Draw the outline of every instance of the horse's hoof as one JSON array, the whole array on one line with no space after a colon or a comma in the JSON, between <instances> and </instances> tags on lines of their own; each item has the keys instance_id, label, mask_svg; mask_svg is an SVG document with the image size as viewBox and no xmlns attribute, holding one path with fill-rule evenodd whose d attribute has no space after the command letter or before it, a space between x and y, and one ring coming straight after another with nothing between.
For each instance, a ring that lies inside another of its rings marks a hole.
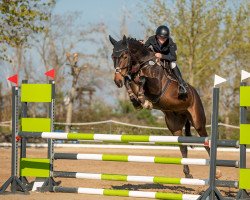
<instances>
[{"instance_id":1,"label":"horse's hoof","mask_svg":"<svg viewBox=\"0 0 250 200\"><path fill-rule=\"evenodd\" d=\"M131 101L133 105L136 110L140 110L143 109L142 105L135 99L134 98L132 99L131 97Z\"/></svg>"},{"instance_id":2,"label":"horse's hoof","mask_svg":"<svg viewBox=\"0 0 250 200\"><path fill-rule=\"evenodd\" d=\"M139 106L134 107L137 111L138 109L138 111L143 109L143 107L141 105Z\"/></svg>"},{"instance_id":3,"label":"horse's hoof","mask_svg":"<svg viewBox=\"0 0 250 200\"><path fill-rule=\"evenodd\" d=\"M193 176L190 174L185 174L185 178L191 178L192 180Z\"/></svg>"},{"instance_id":4,"label":"horse's hoof","mask_svg":"<svg viewBox=\"0 0 250 200\"><path fill-rule=\"evenodd\" d=\"M146 109L151 109L149 110L153 109L153 105L150 101L146 100L145 101L142 105L142 107Z\"/></svg>"},{"instance_id":5,"label":"horse's hoof","mask_svg":"<svg viewBox=\"0 0 250 200\"><path fill-rule=\"evenodd\" d=\"M216 179L218 179L222 177L222 173L220 169L219 171L217 168L216 173Z\"/></svg>"}]
</instances>

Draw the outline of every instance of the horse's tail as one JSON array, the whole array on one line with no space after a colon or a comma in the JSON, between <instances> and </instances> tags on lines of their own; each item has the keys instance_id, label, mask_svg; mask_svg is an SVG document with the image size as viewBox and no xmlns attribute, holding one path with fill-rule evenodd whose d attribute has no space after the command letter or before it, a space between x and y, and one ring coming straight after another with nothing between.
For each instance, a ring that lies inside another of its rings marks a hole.
<instances>
[{"instance_id":1,"label":"horse's tail","mask_svg":"<svg viewBox=\"0 0 250 200\"><path fill-rule=\"evenodd\" d=\"M185 136L192 136L191 131L191 124L189 120L187 120L185 124Z\"/></svg>"}]
</instances>

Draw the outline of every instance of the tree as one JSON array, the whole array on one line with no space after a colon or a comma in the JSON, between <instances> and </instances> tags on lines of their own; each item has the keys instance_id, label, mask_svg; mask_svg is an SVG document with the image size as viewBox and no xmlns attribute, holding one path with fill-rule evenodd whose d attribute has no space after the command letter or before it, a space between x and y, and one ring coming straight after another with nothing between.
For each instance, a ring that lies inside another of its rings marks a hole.
<instances>
[{"instance_id":1,"label":"tree","mask_svg":"<svg viewBox=\"0 0 250 200\"><path fill-rule=\"evenodd\" d=\"M234 6L230 5L234 2L223 0L180 0L172 1L154 0L154 2L144 6L144 22L142 23L146 30L146 34L153 34L154 29L158 26L164 24L169 26L171 34L177 44L177 62L181 69L186 80L197 88L202 99L203 103L206 107L207 116L210 116L211 98L212 76L216 73L222 76L236 80L239 75L239 66L245 66L245 70L249 62L249 1L245 0L237 1ZM235 81L231 90L227 89L224 98L229 97L223 100L224 107L228 110L228 106L233 106L232 101L237 102L235 99L235 89L239 87L239 82ZM230 81L231 87L233 81ZM225 113L221 112L222 116Z\"/></svg>"},{"instance_id":2,"label":"tree","mask_svg":"<svg viewBox=\"0 0 250 200\"><path fill-rule=\"evenodd\" d=\"M229 80L222 91L222 99L221 104L223 116L222 121L227 124L232 124L239 125L239 96L240 74L240 70L244 69L245 70L250 71L249 63L250 61L249 54L250 56L250 26L249 15L250 1L244 1L239 5L234 5L234 8L230 10L227 14L225 19L226 23L225 22L224 32L228 33L235 32L234 41L228 48L229 53L223 60L221 66L221 73ZM224 138L232 138L232 132L230 129L224 131Z\"/></svg>"},{"instance_id":3,"label":"tree","mask_svg":"<svg viewBox=\"0 0 250 200\"><path fill-rule=\"evenodd\" d=\"M207 86L207 79L201 77L208 77L216 71L220 66L221 59L228 53L228 47L232 42L235 32L227 33L222 33L221 28L224 22L225 9L226 5L226 0L218 0L220 1L213 0L209 1L203 0L179 0L175 1L175 4L172 9L163 1L159 0L155 0L154 3L147 8L145 14L149 20L151 28L159 25L168 23L171 29L171 34L178 47L178 62L185 73L185 77L188 78L188 82L192 85L202 85ZM160 16L158 20L156 19Z\"/></svg>"},{"instance_id":4,"label":"tree","mask_svg":"<svg viewBox=\"0 0 250 200\"><path fill-rule=\"evenodd\" d=\"M43 31L43 27L44 27L43 23L47 20L50 14L51 9L56 2L53 0L39 1L41 0L2 0L0 3L0 14L1 18L0 25L0 42L1 46L0 51L0 59L7 59L7 55L3 52L6 52L8 46L15 47L21 47L27 42L28 38L31 34L36 33Z\"/></svg>"}]
</instances>

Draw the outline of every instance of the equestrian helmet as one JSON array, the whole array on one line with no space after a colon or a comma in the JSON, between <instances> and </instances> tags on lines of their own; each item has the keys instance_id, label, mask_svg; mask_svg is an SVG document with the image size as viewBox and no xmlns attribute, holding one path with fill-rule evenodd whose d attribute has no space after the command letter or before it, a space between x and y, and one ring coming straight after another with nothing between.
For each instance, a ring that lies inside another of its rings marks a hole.
<instances>
[{"instance_id":1,"label":"equestrian helmet","mask_svg":"<svg viewBox=\"0 0 250 200\"><path fill-rule=\"evenodd\" d=\"M156 29L156 33L154 33L158 36L166 38L169 38L170 32L169 28L166 26L162 25L160 26Z\"/></svg>"}]
</instances>

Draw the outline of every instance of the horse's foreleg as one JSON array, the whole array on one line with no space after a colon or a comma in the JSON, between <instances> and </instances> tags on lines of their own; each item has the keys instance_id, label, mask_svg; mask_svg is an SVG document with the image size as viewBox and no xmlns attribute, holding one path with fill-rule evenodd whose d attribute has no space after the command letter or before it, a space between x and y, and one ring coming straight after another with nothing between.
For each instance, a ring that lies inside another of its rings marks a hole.
<instances>
[{"instance_id":1,"label":"horse's foreleg","mask_svg":"<svg viewBox=\"0 0 250 200\"><path fill-rule=\"evenodd\" d=\"M135 108L138 109L142 109L141 103L139 101L137 97L133 91L131 87L131 82L127 79L125 79L125 86L129 96L130 100Z\"/></svg>"},{"instance_id":2,"label":"horse's foreleg","mask_svg":"<svg viewBox=\"0 0 250 200\"><path fill-rule=\"evenodd\" d=\"M138 95L138 99L140 102L143 108L150 109L154 108L153 107L152 103L150 101L146 100L144 92L145 79L144 77L140 77L139 86Z\"/></svg>"},{"instance_id":3,"label":"horse's foreleg","mask_svg":"<svg viewBox=\"0 0 250 200\"><path fill-rule=\"evenodd\" d=\"M142 104L146 103L145 102L144 88L145 82L145 78L144 77L140 77L138 84L139 85L138 94L138 99L141 103Z\"/></svg>"}]
</instances>

